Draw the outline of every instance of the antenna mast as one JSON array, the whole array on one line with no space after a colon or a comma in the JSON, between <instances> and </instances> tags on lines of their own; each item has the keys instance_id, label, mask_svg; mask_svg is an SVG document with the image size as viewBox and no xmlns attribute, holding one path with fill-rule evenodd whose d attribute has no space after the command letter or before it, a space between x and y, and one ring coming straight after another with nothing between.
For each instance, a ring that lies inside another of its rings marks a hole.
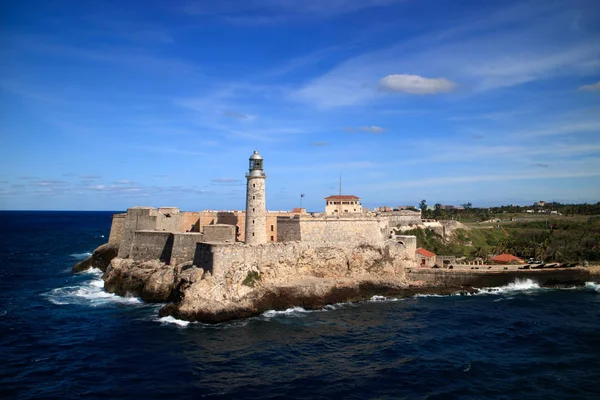
<instances>
[{"instance_id":1,"label":"antenna mast","mask_svg":"<svg viewBox=\"0 0 600 400\"><path fill-rule=\"evenodd\" d=\"M342 177L340 174L339 183L339 197L338 218L341 218L342 210Z\"/></svg>"}]
</instances>

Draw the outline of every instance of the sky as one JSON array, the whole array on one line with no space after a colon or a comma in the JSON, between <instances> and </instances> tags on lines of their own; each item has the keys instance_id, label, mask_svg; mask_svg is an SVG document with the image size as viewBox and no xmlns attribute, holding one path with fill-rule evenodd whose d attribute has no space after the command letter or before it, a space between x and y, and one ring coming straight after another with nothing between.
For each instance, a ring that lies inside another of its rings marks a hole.
<instances>
[{"instance_id":1,"label":"sky","mask_svg":"<svg viewBox=\"0 0 600 400\"><path fill-rule=\"evenodd\" d=\"M268 210L288 210L301 205L311 211L324 211L324 197L341 192L361 197L364 207L416 205L424 198L428 204L525 205L541 200L576 203L600 201L600 4L597 0L465 1L429 0L63 1L0 1L0 210L122 210L136 206L176 206L185 211L244 209L247 162L254 149L264 157Z\"/></svg>"}]
</instances>

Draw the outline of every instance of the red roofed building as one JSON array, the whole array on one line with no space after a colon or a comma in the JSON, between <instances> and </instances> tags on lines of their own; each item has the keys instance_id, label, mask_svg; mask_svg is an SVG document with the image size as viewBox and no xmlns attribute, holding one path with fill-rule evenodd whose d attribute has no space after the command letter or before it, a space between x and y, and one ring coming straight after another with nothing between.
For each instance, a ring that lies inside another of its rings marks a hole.
<instances>
[{"instance_id":1,"label":"red roofed building","mask_svg":"<svg viewBox=\"0 0 600 400\"><path fill-rule=\"evenodd\" d=\"M325 213L328 215L335 215L354 214L363 212L359 197L351 195L333 195L325 198L326 202Z\"/></svg>"},{"instance_id":2,"label":"red roofed building","mask_svg":"<svg viewBox=\"0 0 600 400\"><path fill-rule=\"evenodd\" d=\"M415 253L417 262L420 267L429 267L429 268L433 267L436 263L436 256L434 253L423 248L418 248Z\"/></svg>"},{"instance_id":3,"label":"red roofed building","mask_svg":"<svg viewBox=\"0 0 600 400\"><path fill-rule=\"evenodd\" d=\"M493 263L498 264L508 264L512 262L514 262L524 264L524 260L521 259L511 254L505 253L498 255L490 259Z\"/></svg>"}]
</instances>

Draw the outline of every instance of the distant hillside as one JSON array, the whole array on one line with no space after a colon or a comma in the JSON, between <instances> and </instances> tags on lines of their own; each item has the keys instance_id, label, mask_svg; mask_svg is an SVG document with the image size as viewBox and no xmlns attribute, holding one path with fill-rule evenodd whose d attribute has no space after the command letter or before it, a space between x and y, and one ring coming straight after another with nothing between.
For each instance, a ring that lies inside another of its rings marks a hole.
<instances>
[{"instance_id":1,"label":"distant hillside","mask_svg":"<svg viewBox=\"0 0 600 400\"><path fill-rule=\"evenodd\" d=\"M485 225L473 225L473 230L458 229L445 240L438 234L429 229L413 229L403 233L417 236L417 246L423 247L439 255L454 255L460 257L464 256L470 258L480 257L484 258L491 254L510 253L525 259L534 258L549 261L572 262L577 261L581 262L585 260L595 262L600 261L600 216L593 217L565 218L553 218L541 219L525 222L510 222Z\"/></svg>"}]
</instances>

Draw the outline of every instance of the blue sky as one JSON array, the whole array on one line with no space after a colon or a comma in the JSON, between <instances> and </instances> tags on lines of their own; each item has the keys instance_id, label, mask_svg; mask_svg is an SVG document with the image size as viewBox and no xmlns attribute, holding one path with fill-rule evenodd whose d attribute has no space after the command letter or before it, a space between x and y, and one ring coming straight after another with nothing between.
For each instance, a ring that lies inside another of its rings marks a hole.
<instances>
[{"instance_id":1,"label":"blue sky","mask_svg":"<svg viewBox=\"0 0 600 400\"><path fill-rule=\"evenodd\" d=\"M248 158L257 147L265 159L268 210L297 208L304 192L303 205L314 212L324 209L324 197L337 193L340 175L344 193L360 196L366 207L428 203L489 205L514 203L530 205L533 201L600 202L600 3L594 0L472 1L420 0L284 0L202 1L5 1L0 4L0 134L0 209L122 210L136 205L177 206L184 210L243 209Z\"/></svg>"}]
</instances>

